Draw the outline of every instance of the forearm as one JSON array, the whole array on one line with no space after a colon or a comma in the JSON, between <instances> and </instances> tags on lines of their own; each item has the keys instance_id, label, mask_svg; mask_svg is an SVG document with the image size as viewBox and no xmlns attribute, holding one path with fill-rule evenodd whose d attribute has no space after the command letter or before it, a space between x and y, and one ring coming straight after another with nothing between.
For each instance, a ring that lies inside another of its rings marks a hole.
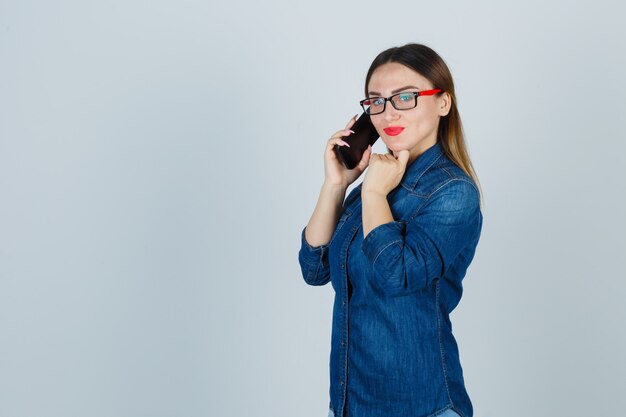
<instances>
[{"instance_id":1,"label":"forearm","mask_svg":"<svg viewBox=\"0 0 626 417\"><path fill-rule=\"evenodd\" d=\"M394 219L386 196L382 194L373 192L362 192L361 199L362 197L362 218L364 239L368 234L368 233L379 225L394 221Z\"/></svg>"},{"instance_id":2,"label":"forearm","mask_svg":"<svg viewBox=\"0 0 626 417\"><path fill-rule=\"evenodd\" d=\"M340 216L344 198L347 188L342 186L330 185L323 183L316 206L305 230L305 237L308 243L312 246L318 246L329 243Z\"/></svg>"}]
</instances>

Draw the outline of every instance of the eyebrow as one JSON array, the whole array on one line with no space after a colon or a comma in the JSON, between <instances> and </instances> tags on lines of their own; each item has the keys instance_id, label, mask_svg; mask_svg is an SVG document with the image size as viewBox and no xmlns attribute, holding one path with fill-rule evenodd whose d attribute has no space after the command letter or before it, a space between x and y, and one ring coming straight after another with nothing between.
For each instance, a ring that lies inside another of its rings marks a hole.
<instances>
[{"instance_id":1,"label":"eyebrow","mask_svg":"<svg viewBox=\"0 0 626 417\"><path fill-rule=\"evenodd\" d=\"M412 88L419 89L419 87L413 86L408 85L392 91L392 94L394 94L401 91ZM380 95L381 93L374 91L369 91L369 94L372 95Z\"/></svg>"}]
</instances>

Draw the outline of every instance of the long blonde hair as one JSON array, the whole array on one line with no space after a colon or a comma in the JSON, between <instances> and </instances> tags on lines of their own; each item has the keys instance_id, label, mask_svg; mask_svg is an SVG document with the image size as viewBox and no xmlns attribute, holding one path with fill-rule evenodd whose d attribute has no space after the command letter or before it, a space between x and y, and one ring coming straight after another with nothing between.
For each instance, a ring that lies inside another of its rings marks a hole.
<instances>
[{"instance_id":1,"label":"long blonde hair","mask_svg":"<svg viewBox=\"0 0 626 417\"><path fill-rule=\"evenodd\" d=\"M422 44L409 43L402 46L389 48L376 56L368 71L365 82L365 96L368 97L368 84L375 69L384 64L392 62L399 63L414 70L430 81L434 87L442 90L439 94L446 92L451 96L451 108L447 115L440 118L437 135L437 139L447 157L472 178L478 187L481 205L482 208L483 198L482 188L472 164L467 148L461 118L458 110L453 78L444 60L432 49ZM388 153L392 151L387 148Z\"/></svg>"}]
</instances>

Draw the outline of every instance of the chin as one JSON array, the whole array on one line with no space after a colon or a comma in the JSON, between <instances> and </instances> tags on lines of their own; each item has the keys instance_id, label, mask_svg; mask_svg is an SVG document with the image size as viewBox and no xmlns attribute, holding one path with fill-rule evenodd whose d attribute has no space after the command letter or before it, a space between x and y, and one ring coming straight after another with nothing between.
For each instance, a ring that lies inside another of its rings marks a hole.
<instances>
[{"instance_id":1,"label":"chin","mask_svg":"<svg viewBox=\"0 0 626 417\"><path fill-rule=\"evenodd\" d=\"M387 147L392 151L398 152L404 149L407 147L396 144L387 144Z\"/></svg>"}]
</instances>

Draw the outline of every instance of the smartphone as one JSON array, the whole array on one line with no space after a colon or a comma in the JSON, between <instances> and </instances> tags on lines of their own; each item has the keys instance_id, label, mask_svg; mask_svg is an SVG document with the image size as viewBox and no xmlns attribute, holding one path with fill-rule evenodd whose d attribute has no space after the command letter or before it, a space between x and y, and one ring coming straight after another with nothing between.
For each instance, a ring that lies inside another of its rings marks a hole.
<instances>
[{"instance_id":1,"label":"smartphone","mask_svg":"<svg viewBox=\"0 0 626 417\"><path fill-rule=\"evenodd\" d=\"M343 141L347 142L350 146L335 145L334 150L339 159L347 169L352 169L357 166L363 154L369 145L374 145L379 136L368 114L362 113L351 128L355 133L342 137Z\"/></svg>"}]
</instances>

